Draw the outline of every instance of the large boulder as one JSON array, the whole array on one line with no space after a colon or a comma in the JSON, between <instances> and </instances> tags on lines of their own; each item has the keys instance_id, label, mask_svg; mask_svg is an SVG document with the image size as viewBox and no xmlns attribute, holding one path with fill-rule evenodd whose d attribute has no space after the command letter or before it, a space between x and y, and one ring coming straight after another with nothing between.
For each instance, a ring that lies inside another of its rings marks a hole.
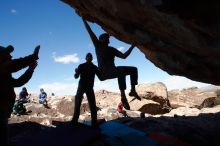
<instances>
[{"instance_id":1,"label":"large boulder","mask_svg":"<svg viewBox=\"0 0 220 146\"><path fill-rule=\"evenodd\" d=\"M201 110L197 108L183 107L179 107L175 109L172 109L170 112L163 115L164 116L173 117L184 116L188 117L186 116L198 116L204 114L208 114L219 113L220 109L220 106L219 105L211 108L202 108Z\"/></svg>"},{"instance_id":2,"label":"large boulder","mask_svg":"<svg viewBox=\"0 0 220 146\"><path fill-rule=\"evenodd\" d=\"M137 85L136 90L142 100L140 101L131 97L127 95L127 98L130 105L131 110L134 111L139 111L141 112L155 115L156 114L163 114L169 112L171 108L170 107L169 102L167 96L167 91L166 86L162 83L150 83L148 84L143 84ZM100 110L101 115L108 115L109 111L116 109L118 105L121 101L120 93L115 93L104 90L99 90L101 91L96 92L96 98L97 106L101 108L101 112ZM113 113L111 117L116 117L119 115L115 115ZM111 110L105 110L106 108Z\"/></svg>"},{"instance_id":3,"label":"large boulder","mask_svg":"<svg viewBox=\"0 0 220 146\"><path fill-rule=\"evenodd\" d=\"M165 105L169 106L168 95L166 86L163 83L159 82L157 83L141 84L137 85L136 90L139 96L145 99L152 100L156 102L160 103L160 105Z\"/></svg>"},{"instance_id":4,"label":"large boulder","mask_svg":"<svg viewBox=\"0 0 220 146\"><path fill-rule=\"evenodd\" d=\"M167 97L167 90L166 86L162 83L158 82L159 83L155 83L141 84L137 85L136 90L138 94L142 99L141 101L137 100L133 100L131 97L130 103L131 109L134 110L140 111L144 113L153 114L151 115L159 114L163 114L168 112L171 110L168 98Z\"/></svg>"},{"instance_id":5,"label":"large boulder","mask_svg":"<svg viewBox=\"0 0 220 146\"><path fill-rule=\"evenodd\" d=\"M178 89L169 91L168 93L168 97L171 105L173 108L180 107L195 107L200 109L206 107L210 107L214 106L214 104L216 97L216 93L211 91L212 92L202 90L196 87L193 87L191 88L179 90Z\"/></svg>"},{"instance_id":6,"label":"large boulder","mask_svg":"<svg viewBox=\"0 0 220 146\"><path fill-rule=\"evenodd\" d=\"M144 53L146 57L158 67L172 75L179 75L188 77L190 79L218 85L220 84L220 69L220 64L219 60L220 56L220 0L214 0L209 1L203 0L128 0L61 0L76 10L76 12L83 16L87 19L98 24L107 32L118 39L127 43L133 43Z\"/></svg>"}]
</instances>

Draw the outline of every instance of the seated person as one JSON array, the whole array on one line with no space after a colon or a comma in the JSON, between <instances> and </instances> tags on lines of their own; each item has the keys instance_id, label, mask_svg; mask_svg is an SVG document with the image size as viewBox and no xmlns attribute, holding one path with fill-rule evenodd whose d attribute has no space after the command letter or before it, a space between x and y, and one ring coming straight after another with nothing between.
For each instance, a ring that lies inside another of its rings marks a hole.
<instances>
[{"instance_id":1,"label":"seated person","mask_svg":"<svg viewBox=\"0 0 220 146\"><path fill-rule=\"evenodd\" d=\"M29 102L29 98L30 98L28 93L26 87L23 87L21 92L19 94L19 100L23 102L24 103L25 103Z\"/></svg>"},{"instance_id":2,"label":"seated person","mask_svg":"<svg viewBox=\"0 0 220 146\"><path fill-rule=\"evenodd\" d=\"M124 117L128 117L127 112L123 109L124 107L123 108L123 103L121 101L118 105L118 109L117 107L118 112L122 114Z\"/></svg>"},{"instance_id":3,"label":"seated person","mask_svg":"<svg viewBox=\"0 0 220 146\"><path fill-rule=\"evenodd\" d=\"M23 101L19 100L17 100L14 105L13 108L13 113L17 115L27 114L26 113L26 108L23 103Z\"/></svg>"},{"instance_id":4,"label":"seated person","mask_svg":"<svg viewBox=\"0 0 220 146\"><path fill-rule=\"evenodd\" d=\"M45 105L47 105L47 99L46 101L47 95L47 94L42 87L40 90L39 99L39 103Z\"/></svg>"}]
</instances>

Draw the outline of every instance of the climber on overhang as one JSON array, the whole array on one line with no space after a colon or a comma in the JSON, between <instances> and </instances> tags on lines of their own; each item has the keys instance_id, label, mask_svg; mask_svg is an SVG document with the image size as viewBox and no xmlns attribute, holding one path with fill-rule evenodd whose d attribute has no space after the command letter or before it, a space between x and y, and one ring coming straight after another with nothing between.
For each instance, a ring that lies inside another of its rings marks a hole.
<instances>
[{"instance_id":1,"label":"climber on overhang","mask_svg":"<svg viewBox=\"0 0 220 146\"><path fill-rule=\"evenodd\" d=\"M133 45L124 53L123 53L112 47L108 45L109 43L109 39L110 35L106 33L100 35L98 39L84 18L82 17L85 26L90 36L95 47L96 54L98 63L98 67L102 76L103 81L104 80L109 79L118 78L119 90L120 88L121 96L121 100L123 104L124 108L128 109L129 111L130 107L125 94L126 84L126 75L130 75L131 85L131 90L129 94L129 96L134 96L136 99L141 100L136 91L135 87L138 83L138 71L136 67L126 66L115 66L114 60L115 56L120 58L125 59L128 57L135 46Z\"/></svg>"}]
</instances>

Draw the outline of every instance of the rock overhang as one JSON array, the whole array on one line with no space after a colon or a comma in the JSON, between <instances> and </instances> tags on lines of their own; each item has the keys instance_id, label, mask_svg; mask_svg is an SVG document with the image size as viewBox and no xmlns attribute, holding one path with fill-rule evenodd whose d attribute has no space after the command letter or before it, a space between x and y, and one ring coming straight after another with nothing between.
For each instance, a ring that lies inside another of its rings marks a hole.
<instances>
[{"instance_id":1,"label":"rock overhang","mask_svg":"<svg viewBox=\"0 0 220 146\"><path fill-rule=\"evenodd\" d=\"M73 8L88 20L98 24L107 32L118 39L127 43L134 43L154 65L172 75L177 75L184 76L193 80L219 85L220 85L220 60L220 12L219 14L220 6L220 1L214 0L208 2L204 0L197 0L193 1L187 0L135 0L137 1L129 0L86 0L61 0Z\"/></svg>"}]
</instances>

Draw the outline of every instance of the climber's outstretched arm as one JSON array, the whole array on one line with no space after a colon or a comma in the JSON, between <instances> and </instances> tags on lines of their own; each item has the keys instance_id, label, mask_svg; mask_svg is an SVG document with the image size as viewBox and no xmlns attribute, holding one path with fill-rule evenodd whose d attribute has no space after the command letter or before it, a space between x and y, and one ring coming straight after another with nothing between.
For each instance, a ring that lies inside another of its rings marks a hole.
<instances>
[{"instance_id":1,"label":"climber's outstretched arm","mask_svg":"<svg viewBox=\"0 0 220 146\"><path fill-rule=\"evenodd\" d=\"M117 50L115 54L116 56L120 58L125 59L129 56L135 46L134 45L130 45L132 46L124 53L121 52Z\"/></svg>"},{"instance_id":2,"label":"climber's outstretched arm","mask_svg":"<svg viewBox=\"0 0 220 146\"><path fill-rule=\"evenodd\" d=\"M96 47L98 43L98 40L96 36L92 30L91 29L86 20L82 17L83 22L87 30L94 45Z\"/></svg>"}]
</instances>

